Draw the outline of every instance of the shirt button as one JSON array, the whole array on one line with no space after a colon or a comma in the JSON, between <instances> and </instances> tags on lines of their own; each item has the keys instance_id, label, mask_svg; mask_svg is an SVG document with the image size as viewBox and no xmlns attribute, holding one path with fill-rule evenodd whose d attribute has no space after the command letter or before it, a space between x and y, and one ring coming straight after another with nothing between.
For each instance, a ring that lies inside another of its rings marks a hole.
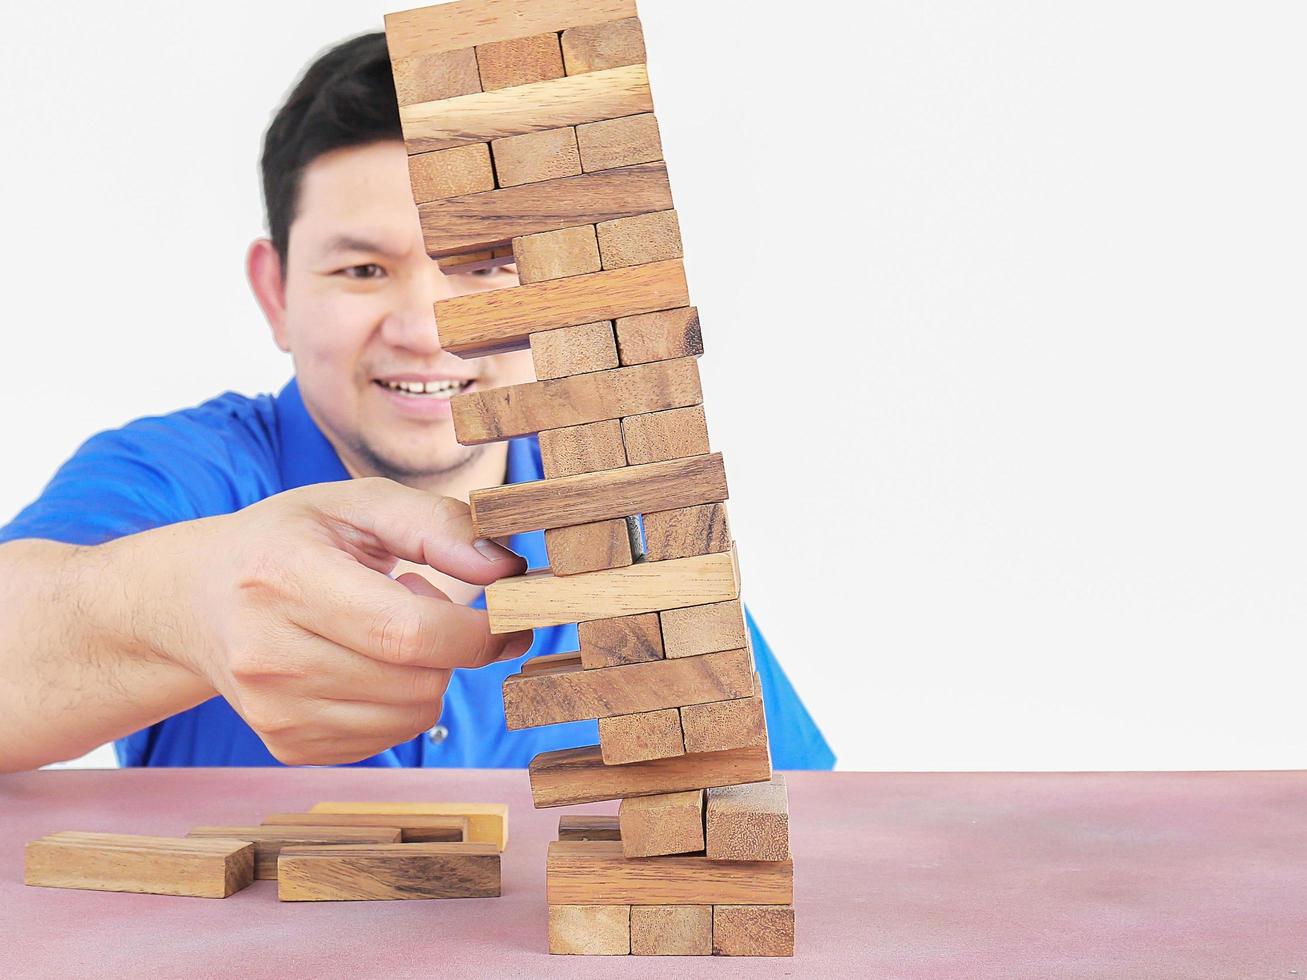
<instances>
[{"instance_id":1,"label":"shirt button","mask_svg":"<svg viewBox=\"0 0 1307 980\"><path fill-rule=\"evenodd\" d=\"M429 740L434 744L440 744L445 741L449 734L449 729L445 726L439 724L429 730L428 735Z\"/></svg>"}]
</instances>

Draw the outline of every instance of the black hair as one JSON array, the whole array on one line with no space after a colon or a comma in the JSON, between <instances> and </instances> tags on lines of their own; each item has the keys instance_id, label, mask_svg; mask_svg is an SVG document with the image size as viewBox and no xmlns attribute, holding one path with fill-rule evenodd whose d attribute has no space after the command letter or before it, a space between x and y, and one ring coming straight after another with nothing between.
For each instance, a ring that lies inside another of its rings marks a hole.
<instances>
[{"instance_id":1,"label":"black hair","mask_svg":"<svg viewBox=\"0 0 1307 980\"><path fill-rule=\"evenodd\" d=\"M348 39L323 53L307 69L276 114L265 135L261 163L261 171L269 237L284 266L288 248L289 230L296 214L303 170L316 158L337 149L402 138L397 101L384 34L377 32Z\"/></svg>"}]
</instances>

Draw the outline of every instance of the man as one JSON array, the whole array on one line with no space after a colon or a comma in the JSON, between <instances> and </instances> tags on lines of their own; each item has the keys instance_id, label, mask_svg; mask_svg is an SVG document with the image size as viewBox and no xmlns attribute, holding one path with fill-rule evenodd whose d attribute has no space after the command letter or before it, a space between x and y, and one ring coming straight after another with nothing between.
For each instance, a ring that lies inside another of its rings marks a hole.
<instances>
[{"instance_id":1,"label":"man","mask_svg":"<svg viewBox=\"0 0 1307 980\"><path fill-rule=\"evenodd\" d=\"M594 721L507 733L499 687L519 667L533 635L488 633L482 586L546 562L541 533L515 536L507 545L474 538L465 500L473 488L542 478L535 439L464 448L454 440L448 399L458 392L532 380L526 352L463 361L440 349L432 312L435 299L515 284L513 269L447 276L425 253L412 199L383 35L373 34L342 43L311 66L267 130L262 167L269 231L247 254L248 278L280 348L292 355L296 378L278 395L247 398L230 393L191 409L99 434L81 447L34 502L0 533L0 767L14 771L76 756L112 738L123 765L359 764L379 766L524 766L538 751L598 741ZM777 768L829 768L834 757L750 620ZM536 630L532 656L576 649L575 626Z\"/></svg>"}]
</instances>

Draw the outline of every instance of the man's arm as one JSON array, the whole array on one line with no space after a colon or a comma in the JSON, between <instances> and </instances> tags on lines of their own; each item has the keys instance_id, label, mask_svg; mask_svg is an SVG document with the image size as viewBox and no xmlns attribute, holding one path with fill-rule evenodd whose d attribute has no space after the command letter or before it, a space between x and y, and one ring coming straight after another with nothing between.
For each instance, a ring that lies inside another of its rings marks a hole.
<instances>
[{"instance_id":1,"label":"man's arm","mask_svg":"<svg viewBox=\"0 0 1307 980\"><path fill-rule=\"evenodd\" d=\"M520 559L491 542L475 541L466 505L380 480L355 480L283 493L233 514L174 524L88 548L28 539L0 546L0 770L19 770L73 757L221 693L283 763L335 763L359 760L414 736L435 724L452 668L478 666L525 653L531 634L490 635L485 612L454 604L418 575L388 576L399 558L429 566L480 586L524 569Z\"/></svg>"}]
</instances>

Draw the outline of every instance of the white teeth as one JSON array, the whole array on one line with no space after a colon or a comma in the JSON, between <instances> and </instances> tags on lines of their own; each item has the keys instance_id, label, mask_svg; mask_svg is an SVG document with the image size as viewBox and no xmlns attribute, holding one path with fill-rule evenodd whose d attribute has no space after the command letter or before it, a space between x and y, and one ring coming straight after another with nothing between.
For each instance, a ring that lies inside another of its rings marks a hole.
<instances>
[{"instance_id":1,"label":"white teeth","mask_svg":"<svg viewBox=\"0 0 1307 980\"><path fill-rule=\"evenodd\" d=\"M436 380L427 382L413 381L382 381L381 384L390 390L397 391L412 395L431 396L448 399L464 388L466 383L454 380Z\"/></svg>"}]
</instances>

